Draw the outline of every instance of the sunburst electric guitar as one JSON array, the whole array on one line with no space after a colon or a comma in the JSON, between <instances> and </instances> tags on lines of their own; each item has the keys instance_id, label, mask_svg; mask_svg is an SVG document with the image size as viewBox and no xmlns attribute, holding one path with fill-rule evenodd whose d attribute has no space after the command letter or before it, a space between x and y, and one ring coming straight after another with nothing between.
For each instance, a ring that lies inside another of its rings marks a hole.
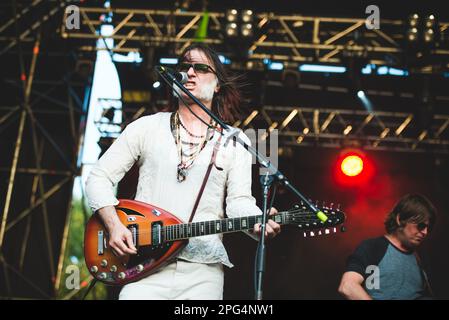
<instances>
[{"instance_id":1,"label":"sunburst electric guitar","mask_svg":"<svg viewBox=\"0 0 449 320\"><path fill-rule=\"evenodd\" d=\"M132 233L134 243L138 251L136 255L117 256L109 245L108 233L100 217L96 214L92 215L87 224L85 234L84 248L86 264L93 277L102 282L111 285L123 285L140 279L152 273L173 260L176 256L187 244L189 238L222 233L228 233L253 229L255 223L261 222L261 216L249 216L208 221L185 223L165 210L149 204L133 200L120 200L116 208L119 219ZM318 208L328 216L327 222L322 222L315 214L305 207L297 205L290 210L271 215L269 218L280 224L290 224L295 225L304 231L304 235L318 235L336 232L335 226L342 224L345 219L345 214L339 210L322 207Z\"/></svg>"}]
</instances>

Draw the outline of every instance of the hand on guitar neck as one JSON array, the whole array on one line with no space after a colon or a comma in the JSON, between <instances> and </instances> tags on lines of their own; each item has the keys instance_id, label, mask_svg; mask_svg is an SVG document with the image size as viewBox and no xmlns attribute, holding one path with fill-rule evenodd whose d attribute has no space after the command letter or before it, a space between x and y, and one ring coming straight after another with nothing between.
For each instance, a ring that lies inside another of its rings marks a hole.
<instances>
[{"instance_id":1,"label":"hand on guitar neck","mask_svg":"<svg viewBox=\"0 0 449 320\"><path fill-rule=\"evenodd\" d=\"M120 221L118 217L114 206L108 206L97 210L109 234L109 239L108 244L114 251L118 256L124 256L128 254L137 254L137 250L133 242L132 238L132 234L130 230Z\"/></svg>"},{"instance_id":2,"label":"hand on guitar neck","mask_svg":"<svg viewBox=\"0 0 449 320\"><path fill-rule=\"evenodd\" d=\"M270 219L269 219L266 224L265 237L269 238L273 238L278 234L280 233L281 229L280 225L274 221ZM259 237L261 230L261 225L262 224L258 223L254 225L254 234L258 235ZM270 210L269 215L273 215L279 212L276 208L272 207Z\"/></svg>"}]
</instances>

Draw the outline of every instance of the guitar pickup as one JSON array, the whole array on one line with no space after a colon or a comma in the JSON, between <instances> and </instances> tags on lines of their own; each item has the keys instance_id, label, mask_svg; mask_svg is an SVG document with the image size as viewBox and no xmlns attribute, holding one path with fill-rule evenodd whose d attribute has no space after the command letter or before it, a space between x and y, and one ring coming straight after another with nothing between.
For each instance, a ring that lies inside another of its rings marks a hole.
<instances>
[{"instance_id":1,"label":"guitar pickup","mask_svg":"<svg viewBox=\"0 0 449 320\"><path fill-rule=\"evenodd\" d=\"M162 228L162 224L160 222L156 222L152 224L151 229L151 244L154 246L160 245L162 242L163 241L162 236L162 231L161 233Z\"/></svg>"}]
</instances>

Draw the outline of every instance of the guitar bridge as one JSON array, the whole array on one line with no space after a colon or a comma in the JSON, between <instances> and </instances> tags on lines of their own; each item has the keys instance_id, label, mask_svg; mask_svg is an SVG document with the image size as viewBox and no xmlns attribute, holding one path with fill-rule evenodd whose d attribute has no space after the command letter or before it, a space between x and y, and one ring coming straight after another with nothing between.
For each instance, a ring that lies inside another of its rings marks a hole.
<instances>
[{"instance_id":1,"label":"guitar bridge","mask_svg":"<svg viewBox=\"0 0 449 320\"><path fill-rule=\"evenodd\" d=\"M130 225L128 225L128 229L131 231L132 235L133 243L136 248L137 248L138 244L138 236L137 238L138 232L138 225L134 224Z\"/></svg>"},{"instance_id":2,"label":"guitar bridge","mask_svg":"<svg viewBox=\"0 0 449 320\"><path fill-rule=\"evenodd\" d=\"M97 247L97 254L99 255L103 255L104 253L104 232L101 230L99 230L97 236L98 236Z\"/></svg>"}]
</instances>

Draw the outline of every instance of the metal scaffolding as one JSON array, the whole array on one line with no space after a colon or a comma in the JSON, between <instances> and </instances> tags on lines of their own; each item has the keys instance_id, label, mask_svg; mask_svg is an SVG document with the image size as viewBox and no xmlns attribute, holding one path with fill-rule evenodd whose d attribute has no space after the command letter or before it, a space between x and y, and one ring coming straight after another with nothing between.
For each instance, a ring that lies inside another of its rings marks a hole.
<instances>
[{"instance_id":1,"label":"metal scaffolding","mask_svg":"<svg viewBox=\"0 0 449 320\"><path fill-rule=\"evenodd\" d=\"M401 44L404 39L403 29L405 22L400 20L380 20L381 29L368 30L365 26L365 19L292 15L280 15L273 13L258 13L255 17L255 36L248 40L248 59L259 60L265 59L284 60L294 62L306 62L341 63L344 52L366 54L370 63L379 64L400 62L403 51ZM63 20L61 27L61 35L66 38L97 40L101 37L96 31L103 22L105 15L113 14L114 29L110 37L115 40L113 51L120 52L138 51L145 44L155 46L164 46L174 43L177 54L193 42L204 12L189 12L178 10L152 10L116 8L86 8L80 7L81 30L67 29ZM208 12L209 21L208 34L202 41L209 44L222 45L227 42L225 31L225 14L221 12ZM439 56L449 56L449 49L437 49L432 53ZM442 32L448 28L449 22L439 22L438 29ZM354 35L361 32L364 43L358 43ZM81 50L97 50L95 46L81 46Z\"/></svg>"},{"instance_id":2,"label":"metal scaffolding","mask_svg":"<svg viewBox=\"0 0 449 320\"><path fill-rule=\"evenodd\" d=\"M310 147L327 147L331 148L354 147L370 150L378 150L402 152L431 152L437 154L449 154L449 115L432 114L431 126L427 128L420 128L413 113L399 112L390 112L340 109L330 108L291 107L277 106L265 106L260 109L253 110L243 121L238 121L233 125L245 129L266 128L269 135L274 129L278 132L280 146Z\"/></svg>"},{"instance_id":3,"label":"metal scaffolding","mask_svg":"<svg viewBox=\"0 0 449 320\"><path fill-rule=\"evenodd\" d=\"M21 92L17 106L0 106L0 130L3 144L7 145L5 132L17 131L11 158L5 157L0 173L8 177L5 191L0 224L0 258L1 278L5 281L0 287L0 298L54 298L60 284L70 217L71 195L74 178L80 174L77 165L77 156L84 130L80 126L86 114L90 86L87 79L75 80L76 71L57 64L58 59L52 59L53 67L62 71L62 78L48 80L52 72L38 73L46 70L48 59L48 48L43 43L48 37L41 29L70 1L63 1L49 4L48 12L35 21L30 28L12 38L6 37L2 40L10 41L0 52L6 64L16 63L20 71L20 78L15 78L5 73L2 86L6 89L3 97L14 96L15 92ZM13 27L18 31L24 15L35 6L42 5L41 1L35 0L0 28L0 32L4 32ZM42 252L41 259L48 269L49 277L44 274L38 274L35 267L28 257L39 245ZM77 61L77 55L65 49L60 49L60 58ZM61 141L60 137L54 136L54 127L62 131L69 141ZM44 243L33 243L33 236L43 233ZM57 165L52 164L48 157L50 151L58 156ZM53 200L61 198L69 200L59 203ZM60 100L61 92L66 96L66 100ZM61 123L61 117L67 119L67 123ZM14 10L18 6L14 1ZM7 52L14 48L16 52ZM4 166L8 161L11 166ZM49 127L48 123L52 124L53 128Z\"/></svg>"}]
</instances>

